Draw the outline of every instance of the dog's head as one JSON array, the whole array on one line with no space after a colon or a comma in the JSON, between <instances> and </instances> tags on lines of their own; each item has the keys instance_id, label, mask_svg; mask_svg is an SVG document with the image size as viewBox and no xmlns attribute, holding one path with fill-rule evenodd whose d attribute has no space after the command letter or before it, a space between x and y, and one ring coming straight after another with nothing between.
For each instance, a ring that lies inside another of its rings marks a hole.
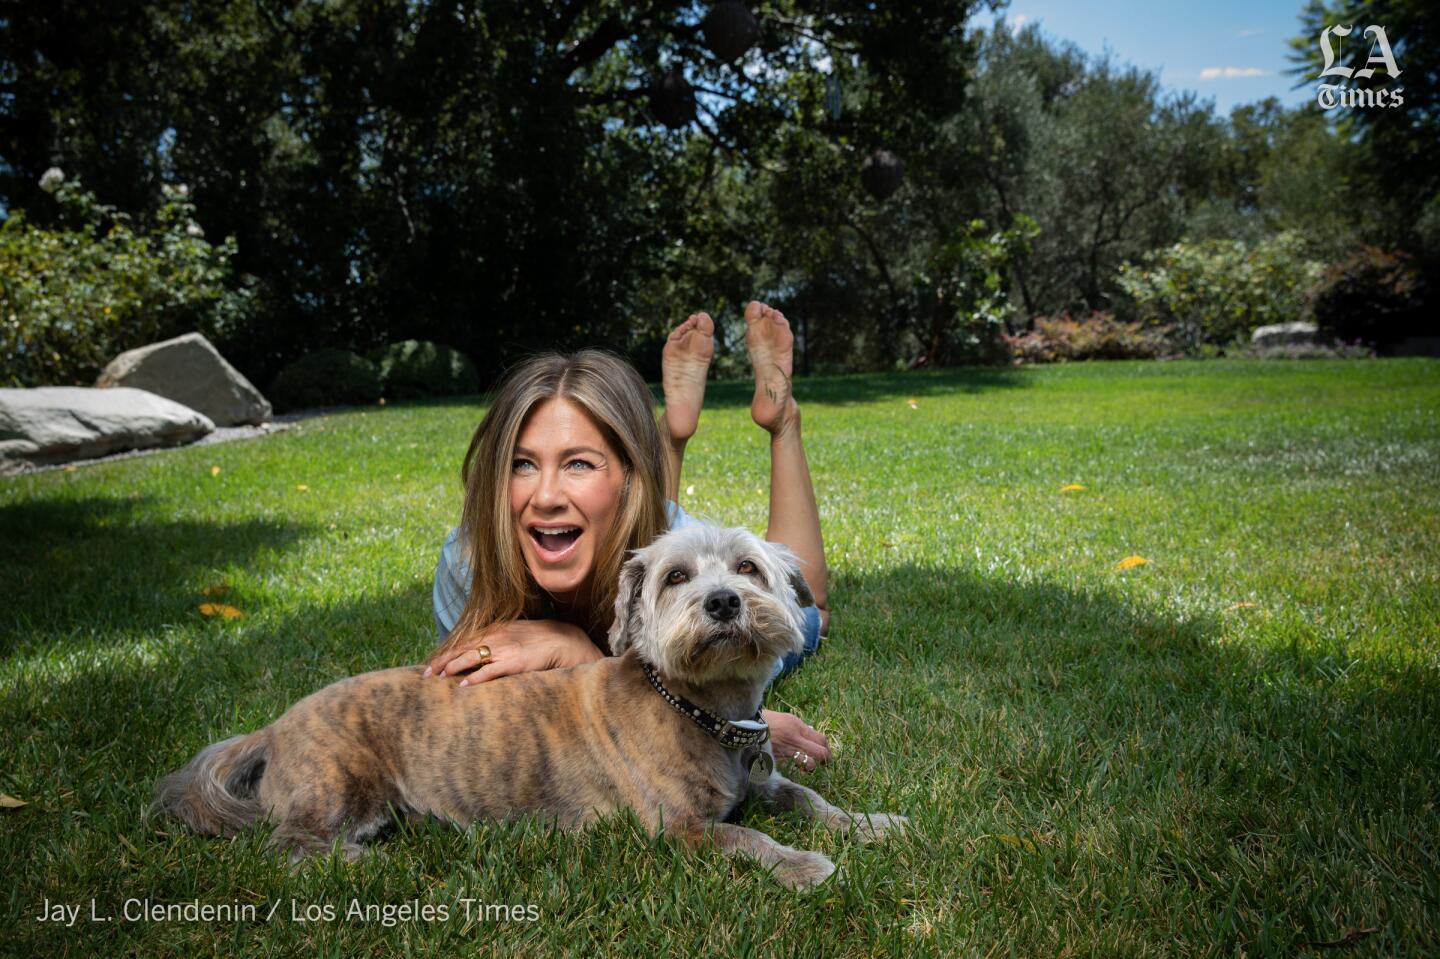
<instances>
[{"instance_id":1,"label":"dog's head","mask_svg":"<svg viewBox=\"0 0 1440 959\"><path fill-rule=\"evenodd\" d=\"M783 545L766 542L743 528L688 526L665 533L649 546L634 552L622 567L609 645L616 656L631 648L662 673L695 682L768 677L778 657L803 648L801 607L814 603L795 555Z\"/></svg>"}]
</instances>

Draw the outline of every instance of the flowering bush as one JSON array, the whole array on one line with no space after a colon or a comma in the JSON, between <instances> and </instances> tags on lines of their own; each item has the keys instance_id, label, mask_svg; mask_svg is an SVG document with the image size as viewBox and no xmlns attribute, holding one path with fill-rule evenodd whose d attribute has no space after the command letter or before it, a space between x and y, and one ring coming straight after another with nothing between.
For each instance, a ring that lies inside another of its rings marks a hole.
<instances>
[{"instance_id":1,"label":"flowering bush","mask_svg":"<svg viewBox=\"0 0 1440 959\"><path fill-rule=\"evenodd\" d=\"M1240 241L1182 242L1147 255L1142 265L1126 264L1121 267L1117 282L1132 302L1128 306L1137 320L1147 326L1170 326L1177 345L1189 352L1200 352L1203 346L1225 347L1248 341L1249 335L1258 326L1294 321L1306 313L1306 294L1320 276L1321 264L1306 257L1299 236L1287 231L1250 246Z\"/></svg>"},{"instance_id":2,"label":"flowering bush","mask_svg":"<svg viewBox=\"0 0 1440 959\"><path fill-rule=\"evenodd\" d=\"M194 219L194 207L184 186L167 187L153 229L138 231L129 216L100 202L79 183L53 168L42 177L41 187L54 195L71 227L52 230L31 225L20 210L13 210L0 228L0 386L89 384L108 361L121 351L195 329L216 340L242 324L252 304L249 287L232 288L230 262L236 249L233 238L212 246Z\"/></svg>"},{"instance_id":3,"label":"flowering bush","mask_svg":"<svg viewBox=\"0 0 1440 959\"><path fill-rule=\"evenodd\" d=\"M1100 359L1133 359L1156 358L1169 352L1166 336L1168 330L1161 328L1148 328L1138 322L1120 322L1109 314L1097 311L1084 320L1076 320L1067 314L1055 317L1035 317L1033 329L1021 335L1005 337L1014 363L1045 363Z\"/></svg>"}]
</instances>

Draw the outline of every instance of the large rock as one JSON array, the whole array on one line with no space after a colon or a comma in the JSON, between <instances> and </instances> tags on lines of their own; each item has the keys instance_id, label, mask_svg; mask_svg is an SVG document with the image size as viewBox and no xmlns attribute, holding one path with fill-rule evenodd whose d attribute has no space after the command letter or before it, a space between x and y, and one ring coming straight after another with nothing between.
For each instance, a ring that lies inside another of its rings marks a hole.
<instances>
[{"instance_id":1,"label":"large rock","mask_svg":"<svg viewBox=\"0 0 1440 959\"><path fill-rule=\"evenodd\" d=\"M268 420L272 412L271 404L246 378L229 364L202 334L191 333L173 339L152 344L122 353L103 370L96 382L97 387L106 388L120 386L146 390L199 411L220 426L247 424L258 425Z\"/></svg>"},{"instance_id":2,"label":"large rock","mask_svg":"<svg viewBox=\"0 0 1440 959\"><path fill-rule=\"evenodd\" d=\"M40 465L96 457L125 450L185 444L213 432L215 424L203 414L153 393L131 388L44 387L29 389L0 389L0 461L26 460Z\"/></svg>"},{"instance_id":3,"label":"large rock","mask_svg":"<svg viewBox=\"0 0 1440 959\"><path fill-rule=\"evenodd\" d=\"M1252 333L1252 346L1265 347L1314 344L1317 340L1318 328L1314 322L1296 321L1288 323L1277 324L1258 327Z\"/></svg>"}]
</instances>

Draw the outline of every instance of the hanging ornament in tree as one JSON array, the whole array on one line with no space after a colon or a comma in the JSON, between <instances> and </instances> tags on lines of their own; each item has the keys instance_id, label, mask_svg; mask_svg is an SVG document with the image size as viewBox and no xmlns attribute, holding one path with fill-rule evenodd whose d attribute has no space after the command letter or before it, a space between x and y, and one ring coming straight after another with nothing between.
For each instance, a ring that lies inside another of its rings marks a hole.
<instances>
[{"instance_id":1,"label":"hanging ornament in tree","mask_svg":"<svg viewBox=\"0 0 1440 959\"><path fill-rule=\"evenodd\" d=\"M739 59L756 41L759 31L756 19L739 0L718 0L701 24L706 47L720 60L728 63Z\"/></svg>"},{"instance_id":2,"label":"hanging ornament in tree","mask_svg":"<svg viewBox=\"0 0 1440 959\"><path fill-rule=\"evenodd\" d=\"M685 80L680 68L672 68L669 72L652 84L649 97L651 111L662 124L671 129L679 129L696 119L696 102L693 87Z\"/></svg>"},{"instance_id":3,"label":"hanging ornament in tree","mask_svg":"<svg viewBox=\"0 0 1440 959\"><path fill-rule=\"evenodd\" d=\"M868 192L878 200L885 200L895 193L902 184L904 176L904 163L888 150L876 149L866 159L862 165L861 172L862 183Z\"/></svg>"}]
</instances>

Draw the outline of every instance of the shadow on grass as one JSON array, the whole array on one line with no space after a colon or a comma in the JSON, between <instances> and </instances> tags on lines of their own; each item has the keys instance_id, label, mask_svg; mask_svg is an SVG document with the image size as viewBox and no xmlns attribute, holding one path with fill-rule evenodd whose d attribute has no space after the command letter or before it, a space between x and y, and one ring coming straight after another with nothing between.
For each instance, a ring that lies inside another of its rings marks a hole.
<instances>
[{"instance_id":1,"label":"shadow on grass","mask_svg":"<svg viewBox=\"0 0 1440 959\"><path fill-rule=\"evenodd\" d=\"M146 498L91 497L87 498L38 500L0 506L0 595L24 599L0 604L0 655L8 654L30 633L62 634L80 630L115 628L128 633L151 630L172 622L200 601L189 582L195 575L249 562L262 551L287 549L314 530L296 522L257 519L240 522L208 522L189 520L158 520L145 516Z\"/></svg>"},{"instance_id":2,"label":"shadow on grass","mask_svg":"<svg viewBox=\"0 0 1440 959\"><path fill-rule=\"evenodd\" d=\"M986 727L997 715L1013 737L1006 755L1015 785L1037 808L1081 793L1097 803L1138 804L1179 784L1212 805L1216 831L1288 830L1305 818L1317 829L1367 829L1362 810L1385 810L1397 827L1394 850L1407 849L1406 829L1416 828L1439 793L1432 758L1440 754L1440 674L1416 658L1398 662L1281 626L1247 629L1222 617L1265 616L1264 610L1230 610L1183 621L1131 601L1117 590L1078 590L1044 581L1021 583L964 571L907 565L877 575L838 576L831 588L834 627L828 654L871 658L881 691L895 682L901 691L891 708L914 730L933 723L983 740L997 735ZM955 743L933 742L928 747L942 754ZM1399 854L1407 869L1417 865L1407 852Z\"/></svg>"},{"instance_id":3,"label":"shadow on grass","mask_svg":"<svg viewBox=\"0 0 1440 959\"><path fill-rule=\"evenodd\" d=\"M1120 593L911 565L875 574L837 576L832 589L836 628L815 666L863 678L864 688L820 689L805 711L848 710L845 725L862 748L884 752L880 763L904 770L912 802L963 805L960 819L972 824L1002 808L1037 830L1087 830L1102 852L1122 847L1130 858L1104 864L1108 895L1125 895L1125 878L1155 875L1180 862L1186 877L1155 889L1178 897L1163 915L1198 917L1182 938L1237 946L1255 943L1260 925L1290 946L1334 936L1322 920L1337 902L1354 908L1356 924L1395 925L1374 941L1404 944L1404 922L1414 921L1415 895L1406 884L1433 849L1434 829L1425 810L1435 791L1425 764L1440 746L1432 721L1440 706L1440 684L1424 669L1357 662L1344 651L1281 643L1262 649L1223 645L1218 617L1181 621L1130 602ZM54 888L34 853L105 857L116 847L93 838L109 834L143 850L164 840L130 814L148 799L155 780L216 738L264 726L300 697L348 674L421 661L431 648L428 580L418 578L390 594L357 597L280 618L191 629L154 654L77 667L62 679L22 678L0 708L0 723L25 735L6 751L7 778L40 809L86 809L91 817L33 816L34 830L2 842L22 863L19 894L26 903L80 890ZM970 854L965 836L944 837L943 856L965 856L969 881L994 890L993 908L1013 918L1038 907L1005 895L1049 886L999 880L997 861L1024 852L1008 846ZM1321 875L1311 901L1289 903L1283 891L1287 870ZM1068 847L1055 851L1058 883L1089 854ZM101 874L107 861L76 861L65 874ZM960 789L954 764L978 768ZM136 894L119 874L108 883ZM142 937L140 925L115 935ZM1377 885L1362 893L1356 875Z\"/></svg>"}]
</instances>

